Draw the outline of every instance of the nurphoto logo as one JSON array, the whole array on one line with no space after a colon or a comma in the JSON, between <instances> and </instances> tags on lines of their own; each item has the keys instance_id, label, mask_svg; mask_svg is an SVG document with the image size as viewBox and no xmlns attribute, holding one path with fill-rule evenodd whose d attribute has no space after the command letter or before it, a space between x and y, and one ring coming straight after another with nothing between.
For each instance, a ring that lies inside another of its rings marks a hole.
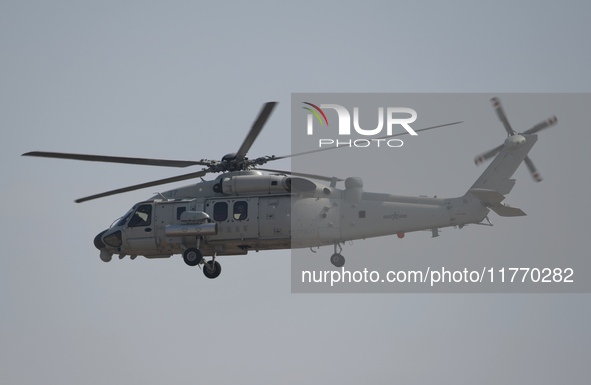
<instances>
[{"instance_id":1,"label":"nurphoto logo","mask_svg":"<svg viewBox=\"0 0 591 385\"><path fill-rule=\"evenodd\" d=\"M339 138L325 138L319 139L319 147L336 145L336 147L342 146L355 147L366 147L375 146L379 148L382 143L389 147L402 147L403 141L399 139L373 138L353 139L343 140L342 136L351 136L351 120L353 121L353 128L357 134L365 136L375 136L381 134L385 124L386 130L386 136L391 136L393 131L393 127L398 125L405 129L410 135L414 136L418 135L410 125L417 120L417 113L414 109L403 107L379 107L377 111L378 119L376 128L361 128L359 121L360 112L358 107L353 107L353 120L348 109L341 105L335 104L322 104L318 105L308 102L302 102L305 106L301 107L308 112L307 117L307 135L314 135L314 125L316 120L318 125L329 127L329 121L324 109L332 109L337 113L338 119L338 132ZM321 132L325 134L325 128ZM331 122L335 121L331 118Z\"/></svg>"}]
</instances>

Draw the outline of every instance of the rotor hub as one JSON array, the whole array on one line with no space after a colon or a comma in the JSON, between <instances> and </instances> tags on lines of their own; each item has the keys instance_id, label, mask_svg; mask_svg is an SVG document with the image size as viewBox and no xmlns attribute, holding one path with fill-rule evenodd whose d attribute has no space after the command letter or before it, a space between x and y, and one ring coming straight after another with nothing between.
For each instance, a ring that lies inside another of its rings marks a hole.
<instances>
[{"instance_id":1,"label":"rotor hub","mask_svg":"<svg viewBox=\"0 0 591 385\"><path fill-rule=\"evenodd\" d=\"M515 135L510 135L505 141L505 145L509 147L517 147L525 143L526 142L526 138L522 135L518 134L513 134Z\"/></svg>"},{"instance_id":2,"label":"rotor hub","mask_svg":"<svg viewBox=\"0 0 591 385\"><path fill-rule=\"evenodd\" d=\"M236 160L236 153L228 153L222 157L222 162L228 162L228 163L232 162Z\"/></svg>"},{"instance_id":3,"label":"rotor hub","mask_svg":"<svg viewBox=\"0 0 591 385\"><path fill-rule=\"evenodd\" d=\"M535 137L538 132L556 124L557 120L556 116L553 116L535 125L529 129L519 133L512 129L502 106L498 98L491 98L491 101L499 119L502 123L508 135L503 144L500 145L476 157L475 162L477 165L497 155L505 148L515 148L520 146L527 142L527 138ZM538 182L542 180L541 176L534 165L533 161L526 155L523 160L534 180Z\"/></svg>"}]
</instances>

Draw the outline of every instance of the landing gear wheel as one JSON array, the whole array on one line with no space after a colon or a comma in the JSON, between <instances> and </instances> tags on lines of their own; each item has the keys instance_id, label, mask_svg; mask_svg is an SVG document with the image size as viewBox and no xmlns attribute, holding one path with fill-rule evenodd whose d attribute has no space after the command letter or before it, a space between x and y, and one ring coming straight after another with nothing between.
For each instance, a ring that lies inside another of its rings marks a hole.
<instances>
[{"instance_id":1,"label":"landing gear wheel","mask_svg":"<svg viewBox=\"0 0 591 385\"><path fill-rule=\"evenodd\" d=\"M183 258L185 263L190 266L196 266L201 262L203 258L202 254L200 250L196 248L187 248L183 253Z\"/></svg>"},{"instance_id":2,"label":"landing gear wheel","mask_svg":"<svg viewBox=\"0 0 591 385\"><path fill-rule=\"evenodd\" d=\"M334 253L330 258L330 262L336 267L343 267L345 263L345 259L342 255L338 253Z\"/></svg>"},{"instance_id":3,"label":"landing gear wheel","mask_svg":"<svg viewBox=\"0 0 591 385\"><path fill-rule=\"evenodd\" d=\"M212 279L216 278L220 275L221 271L221 265L216 261L209 261L204 264L203 268L203 272L206 277Z\"/></svg>"}]
</instances>

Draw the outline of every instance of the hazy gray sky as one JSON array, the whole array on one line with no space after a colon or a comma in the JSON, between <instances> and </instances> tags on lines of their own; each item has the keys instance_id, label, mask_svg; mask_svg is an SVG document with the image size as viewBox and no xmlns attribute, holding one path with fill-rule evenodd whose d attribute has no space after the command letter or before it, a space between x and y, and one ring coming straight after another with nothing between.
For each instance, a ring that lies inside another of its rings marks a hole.
<instances>
[{"instance_id":1,"label":"hazy gray sky","mask_svg":"<svg viewBox=\"0 0 591 385\"><path fill-rule=\"evenodd\" d=\"M273 99L281 102L250 152L257 155L281 155L290 153L290 96L291 92L590 92L589 6L588 2L423 2L403 5L390 2L228 3L160 2L38 2L4 1L0 4L1 165L0 304L0 382L13 384L202 383L427 383L582 383L589 377L591 308L588 295L296 295L290 293L290 251L264 252L220 259L224 270L217 280L209 280L176 257L167 260L125 259L102 263L91 239L136 202L159 190L149 189L75 205L77 197L178 174L173 169L20 158L23 152L39 150L186 159L217 158L238 148L262 103ZM529 213L526 218L510 219L491 216L495 228L470 227L460 231L447 231L434 241L424 232L400 240L394 237L366 241L390 251L393 258L418 258L422 255L454 253L461 258L478 258L479 250L502 253L537 242L546 259L587 252L589 133L586 125L566 126L560 122L556 128L543 133L531 154L545 180L536 185L522 167L508 202ZM405 166L392 171L391 193L448 196L462 194L484 169L473 166L473 156L500 143L504 131L492 112L486 123L433 134L438 146L413 147L394 162ZM521 122L526 128L558 111ZM367 189L378 190L379 181L366 180ZM328 257L332 248L322 248L318 257ZM352 260L356 244L345 254ZM272 167L289 167L288 161Z\"/></svg>"}]
</instances>

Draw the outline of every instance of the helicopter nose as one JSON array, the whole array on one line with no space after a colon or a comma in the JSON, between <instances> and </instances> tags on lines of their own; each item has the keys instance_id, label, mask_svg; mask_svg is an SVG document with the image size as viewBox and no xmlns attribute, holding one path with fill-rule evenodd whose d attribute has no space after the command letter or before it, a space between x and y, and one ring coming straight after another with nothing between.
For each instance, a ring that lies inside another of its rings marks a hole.
<instances>
[{"instance_id":1,"label":"helicopter nose","mask_svg":"<svg viewBox=\"0 0 591 385\"><path fill-rule=\"evenodd\" d=\"M94 238L94 244L97 249L100 250L106 247L102 240L102 236L109 230L105 230L100 233Z\"/></svg>"}]
</instances>

